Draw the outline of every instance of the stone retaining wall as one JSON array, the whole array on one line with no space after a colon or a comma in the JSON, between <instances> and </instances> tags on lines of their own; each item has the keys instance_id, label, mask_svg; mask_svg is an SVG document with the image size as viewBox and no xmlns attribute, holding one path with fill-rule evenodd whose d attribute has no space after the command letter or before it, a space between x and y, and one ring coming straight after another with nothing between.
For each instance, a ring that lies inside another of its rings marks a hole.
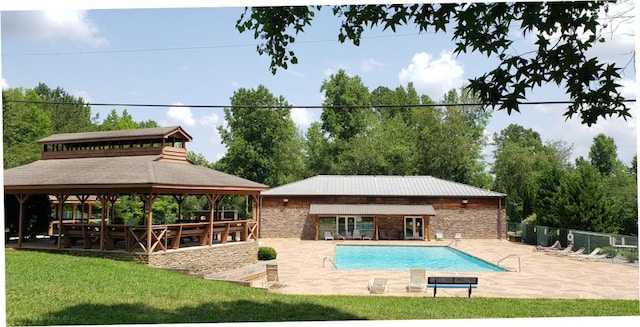
<instances>
[{"instance_id":1,"label":"stone retaining wall","mask_svg":"<svg viewBox=\"0 0 640 327\"><path fill-rule=\"evenodd\" d=\"M193 248L187 248L163 252L157 252L153 253L148 256L148 262L149 266L168 269L174 269L187 270L192 274L200 275L236 269L248 265L253 264L257 262L258 242L252 241L247 242L237 242Z\"/></svg>"}]
</instances>

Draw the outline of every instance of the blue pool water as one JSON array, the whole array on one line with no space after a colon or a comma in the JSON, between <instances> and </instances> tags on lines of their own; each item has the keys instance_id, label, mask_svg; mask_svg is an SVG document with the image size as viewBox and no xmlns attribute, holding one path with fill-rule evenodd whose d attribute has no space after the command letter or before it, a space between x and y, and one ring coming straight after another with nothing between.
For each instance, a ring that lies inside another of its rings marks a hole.
<instances>
[{"instance_id":1,"label":"blue pool water","mask_svg":"<svg viewBox=\"0 0 640 327\"><path fill-rule=\"evenodd\" d=\"M336 245L335 262L337 269L368 270L404 270L414 268L423 268L427 270L466 271L505 271L503 269L467 254L446 246L404 246Z\"/></svg>"}]
</instances>

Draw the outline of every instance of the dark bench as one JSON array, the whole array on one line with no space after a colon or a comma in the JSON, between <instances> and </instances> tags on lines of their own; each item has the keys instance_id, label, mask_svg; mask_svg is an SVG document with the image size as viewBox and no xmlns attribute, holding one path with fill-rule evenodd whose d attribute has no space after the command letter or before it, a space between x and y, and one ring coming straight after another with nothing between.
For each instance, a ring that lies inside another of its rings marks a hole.
<instances>
[{"instance_id":1,"label":"dark bench","mask_svg":"<svg viewBox=\"0 0 640 327\"><path fill-rule=\"evenodd\" d=\"M472 292L472 288L477 288L478 278L476 277L459 277L428 277L427 284L427 288L434 288L434 298L436 295L438 288L468 288L468 297L470 297Z\"/></svg>"}]
</instances>

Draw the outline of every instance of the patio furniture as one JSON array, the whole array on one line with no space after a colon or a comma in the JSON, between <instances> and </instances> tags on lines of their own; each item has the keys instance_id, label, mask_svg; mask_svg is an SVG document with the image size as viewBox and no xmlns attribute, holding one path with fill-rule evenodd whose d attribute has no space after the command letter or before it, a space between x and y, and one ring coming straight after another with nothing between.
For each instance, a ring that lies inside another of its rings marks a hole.
<instances>
[{"instance_id":1,"label":"patio furniture","mask_svg":"<svg viewBox=\"0 0 640 327\"><path fill-rule=\"evenodd\" d=\"M415 268L410 270L410 276L409 283L406 287L407 292L424 292L426 285L426 273L425 269Z\"/></svg>"},{"instance_id":2,"label":"patio furniture","mask_svg":"<svg viewBox=\"0 0 640 327\"><path fill-rule=\"evenodd\" d=\"M438 240L442 240L444 239L443 234L443 232L439 230L437 231L436 231L435 235L435 239Z\"/></svg>"},{"instance_id":3,"label":"patio furniture","mask_svg":"<svg viewBox=\"0 0 640 327\"><path fill-rule=\"evenodd\" d=\"M385 233L387 232L383 230L380 230L379 233L379 238L382 240L390 240L389 236Z\"/></svg>"},{"instance_id":4,"label":"patio furniture","mask_svg":"<svg viewBox=\"0 0 640 327\"><path fill-rule=\"evenodd\" d=\"M382 294L389 291L388 290L387 279L383 278L375 278L371 280L370 279L368 285L368 289L370 292L370 294Z\"/></svg>"},{"instance_id":5,"label":"patio furniture","mask_svg":"<svg viewBox=\"0 0 640 327\"><path fill-rule=\"evenodd\" d=\"M553 251L548 251L544 253L548 254L561 256L562 255L566 255L572 251L573 249L573 245L571 244L569 244L565 249Z\"/></svg>"},{"instance_id":6,"label":"patio furniture","mask_svg":"<svg viewBox=\"0 0 640 327\"><path fill-rule=\"evenodd\" d=\"M338 233L333 233L333 237L334 239L338 239L345 240L345 237Z\"/></svg>"},{"instance_id":7,"label":"patio furniture","mask_svg":"<svg viewBox=\"0 0 640 327\"><path fill-rule=\"evenodd\" d=\"M355 229L354 228L353 233L352 239L356 239L361 240L362 238L360 234L360 233L359 229Z\"/></svg>"},{"instance_id":8,"label":"patio furniture","mask_svg":"<svg viewBox=\"0 0 640 327\"><path fill-rule=\"evenodd\" d=\"M434 298L436 295L438 288L463 288L468 289L468 297L471 297L472 289L477 287L478 281L478 277L428 277L427 288L434 288Z\"/></svg>"},{"instance_id":9,"label":"patio furniture","mask_svg":"<svg viewBox=\"0 0 640 327\"><path fill-rule=\"evenodd\" d=\"M263 285L268 289L278 289L283 287L287 285L279 280L278 271L278 265L274 264L266 264L266 277L265 281Z\"/></svg>"},{"instance_id":10,"label":"patio furniture","mask_svg":"<svg viewBox=\"0 0 640 327\"><path fill-rule=\"evenodd\" d=\"M541 245L536 246L536 250L539 251L557 251L561 249L561 244L559 240L555 240L557 241L552 245L547 247L539 246Z\"/></svg>"},{"instance_id":11,"label":"patio furniture","mask_svg":"<svg viewBox=\"0 0 640 327\"><path fill-rule=\"evenodd\" d=\"M571 257L578 259L579 260L585 260L602 259L607 257L607 253L599 253L603 250L600 248L595 248L591 253L587 254L575 255Z\"/></svg>"},{"instance_id":12,"label":"patio furniture","mask_svg":"<svg viewBox=\"0 0 640 327\"><path fill-rule=\"evenodd\" d=\"M575 256L580 255L584 253L585 249L586 248L582 247L577 250L573 252L569 252L568 254L565 255L572 257L570 256Z\"/></svg>"},{"instance_id":13,"label":"patio furniture","mask_svg":"<svg viewBox=\"0 0 640 327\"><path fill-rule=\"evenodd\" d=\"M325 240L334 240L334 238L331 232L330 231L326 231L325 230L324 235Z\"/></svg>"}]
</instances>

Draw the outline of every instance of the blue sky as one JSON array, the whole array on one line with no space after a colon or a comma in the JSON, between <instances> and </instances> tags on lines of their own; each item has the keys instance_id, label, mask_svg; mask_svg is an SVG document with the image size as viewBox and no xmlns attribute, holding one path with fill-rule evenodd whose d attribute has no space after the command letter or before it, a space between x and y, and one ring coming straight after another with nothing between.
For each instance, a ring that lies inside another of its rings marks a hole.
<instances>
[{"instance_id":1,"label":"blue sky","mask_svg":"<svg viewBox=\"0 0 640 327\"><path fill-rule=\"evenodd\" d=\"M380 86L394 88L412 81L419 91L438 101L448 89L460 87L465 80L483 73L495 64L495 60L476 54L452 55L454 45L448 34L419 33L409 26L394 32L366 31L359 47L337 41L338 21L327 7L315 19L312 27L298 37L294 48L300 63L272 75L269 69L269 58L257 54L251 32L240 34L234 26L244 9L240 5L257 3L247 1L234 3L207 1L192 2L141 1L139 7L152 2L154 7L136 9L125 7L118 1L58 2L55 8L43 1L24 0L17 4L1 4L2 88L33 88L40 82L63 89L92 103L124 103L184 105L228 105L235 90L265 85L275 96L283 95L292 105L315 106L322 104L321 83L341 68L351 76L358 75L371 91ZM587 156L594 137L600 132L615 139L620 159L628 165L637 151L636 117L626 121L614 118L600 121L591 128L581 124L578 117L565 121L562 106L528 105L510 116L500 110L494 113L486 132L492 134L513 123L537 130L545 142L562 140L573 146L572 157ZM195 138L187 148L204 155L212 163L226 153L216 127L225 123L222 109L179 108L95 107L91 110L102 118L115 108L120 114L124 108L138 121L153 119L163 126L180 125ZM592 50L602 59L627 65L636 46L633 20L616 26L603 46ZM635 62L631 61L621 81L625 98L636 99L637 91ZM549 86L531 94L527 101L555 101L568 100L561 89ZM320 109L292 109L292 117L303 131L320 116ZM531 38L522 38L515 30L514 52L523 53L532 49ZM610 13L630 7L629 4L612 5Z\"/></svg>"}]
</instances>

